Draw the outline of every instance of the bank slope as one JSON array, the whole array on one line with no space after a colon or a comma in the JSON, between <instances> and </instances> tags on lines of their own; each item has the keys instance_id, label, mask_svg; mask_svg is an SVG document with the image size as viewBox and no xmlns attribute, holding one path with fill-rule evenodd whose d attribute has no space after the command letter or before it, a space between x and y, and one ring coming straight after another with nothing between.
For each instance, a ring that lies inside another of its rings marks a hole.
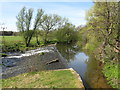
<instances>
[{"instance_id":1,"label":"bank slope","mask_svg":"<svg viewBox=\"0 0 120 90\"><path fill-rule=\"evenodd\" d=\"M47 71L35 72L31 72L19 75L15 77L12 77L7 79L3 79L2 82L2 88L84 88L83 83L82 85L82 81L76 77L75 73L73 73L71 69L66 69L62 70L53 70Z\"/></svg>"}]
</instances>

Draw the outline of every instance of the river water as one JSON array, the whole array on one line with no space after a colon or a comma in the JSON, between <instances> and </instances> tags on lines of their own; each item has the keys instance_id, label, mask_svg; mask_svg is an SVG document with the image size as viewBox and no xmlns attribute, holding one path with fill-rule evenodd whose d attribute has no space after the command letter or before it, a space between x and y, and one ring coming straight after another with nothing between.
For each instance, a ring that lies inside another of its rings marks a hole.
<instances>
[{"instance_id":1,"label":"river water","mask_svg":"<svg viewBox=\"0 0 120 90\"><path fill-rule=\"evenodd\" d=\"M83 81L84 86L87 88L111 88L107 83L107 82L101 71L102 67L102 65L96 60L95 60L94 56L90 55L86 52L86 54L83 50L82 52L79 48L76 47L78 46L63 44L58 44L57 47L58 50L61 54L67 61L67 64L69 68L73 68L81 77Z\"/></svg>"}]
</instances>

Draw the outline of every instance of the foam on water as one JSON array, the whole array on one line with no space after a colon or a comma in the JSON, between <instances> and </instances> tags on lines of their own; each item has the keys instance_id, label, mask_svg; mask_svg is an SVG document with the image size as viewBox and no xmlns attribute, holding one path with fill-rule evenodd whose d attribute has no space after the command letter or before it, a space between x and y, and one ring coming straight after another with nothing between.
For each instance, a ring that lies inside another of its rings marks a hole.
<instances>
[{"instance_id":1,"label":"foam on water","mask_svg":"<svg viewBox=\"0 0 120 90\"><path fill-rule=\"evenodd\" d=\"M53 50L51 50L52 48L50 50L46 48L47 49L40 48L38 49L32 50L25 52L27 53L21 54L18 56L10 56L6 58L20 58L33 55L45 52L53 52Z\"/></svg>"}]
</instances>

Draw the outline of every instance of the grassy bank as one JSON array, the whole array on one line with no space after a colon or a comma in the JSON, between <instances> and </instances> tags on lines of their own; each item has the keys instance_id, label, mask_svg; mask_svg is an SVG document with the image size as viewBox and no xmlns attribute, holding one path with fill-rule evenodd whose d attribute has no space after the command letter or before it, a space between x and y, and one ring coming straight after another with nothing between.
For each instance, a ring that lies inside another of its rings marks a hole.
<instances>
[{"instance_id":1,"label":"grassy bank","mask_svg":"<svg viewBox=\"0 0 120 90\"><path fill-rule=\"evenodd\" d=\"M70 70L59 70L57 71L49 71L35 72L31 72L19 75L18 76L7 79L3 79L2 82L2 87L5 88L83 88L83 85L82 84Z\"/></svg>"}]
</instances>

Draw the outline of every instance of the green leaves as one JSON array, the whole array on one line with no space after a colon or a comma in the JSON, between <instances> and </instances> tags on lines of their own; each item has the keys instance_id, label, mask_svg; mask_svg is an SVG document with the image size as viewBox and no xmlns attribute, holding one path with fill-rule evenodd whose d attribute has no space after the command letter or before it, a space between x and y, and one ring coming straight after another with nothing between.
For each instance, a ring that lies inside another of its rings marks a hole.
<instances>
[{"instance_id":1,"label":"green leaves","mask_svg":"<svg viewBox=\"0 0 120 90\"><path fill-rule=\"evenodd\" d=\"M59 41L57 42L65 42L69 43L77 40L78 36L77 38L77 32L75 30L75 26L69 23L66 23L63 27L57 30L55 35L57 40Z\"/></svg>"},{"instance_id":2,"label":"green leaves","mask_svg":"<svg viewBox=\"0 0 120 90\"><path fill-rule=\"evenodd\" d=\"M118 2L94 2L94 6L87 12L86 21L87 19L87 25L81 28L81 31L80 29L79 34L81 39L80 43L83 43L83 46L84 48L90 50L88 51L93 51L91 53L95 52L97 54L94 56L98 57L95 59L99 60L103 60L104 63L105 61L105 67L104 65L103 72L104 74L107 78L108 82L112 87L117 88L118 88L118 82L117 84L118 76L118 64L117 66L118 57L119 56L115 55L119 53L115 52L115 48L119 42L119 34L118 34L120 30L119 29L120 23L119 25L120 19L118 18L120 14L118 10Z\"/></svg>"},{"instance_id":3,"label":"green leaves","mask_svg":"<svg viewBox=\"0 0 120 90\"><path fill-rule=\"evenodd\" d=\"M107 63L104 65L103 72L105 76L106 78L107 76L108 84L109 84L113 87L115 88L119 88L118 85L118 69L119 71L118 64L116 63L110 62L108 63Z\"/></svg>"}]
</instances>

